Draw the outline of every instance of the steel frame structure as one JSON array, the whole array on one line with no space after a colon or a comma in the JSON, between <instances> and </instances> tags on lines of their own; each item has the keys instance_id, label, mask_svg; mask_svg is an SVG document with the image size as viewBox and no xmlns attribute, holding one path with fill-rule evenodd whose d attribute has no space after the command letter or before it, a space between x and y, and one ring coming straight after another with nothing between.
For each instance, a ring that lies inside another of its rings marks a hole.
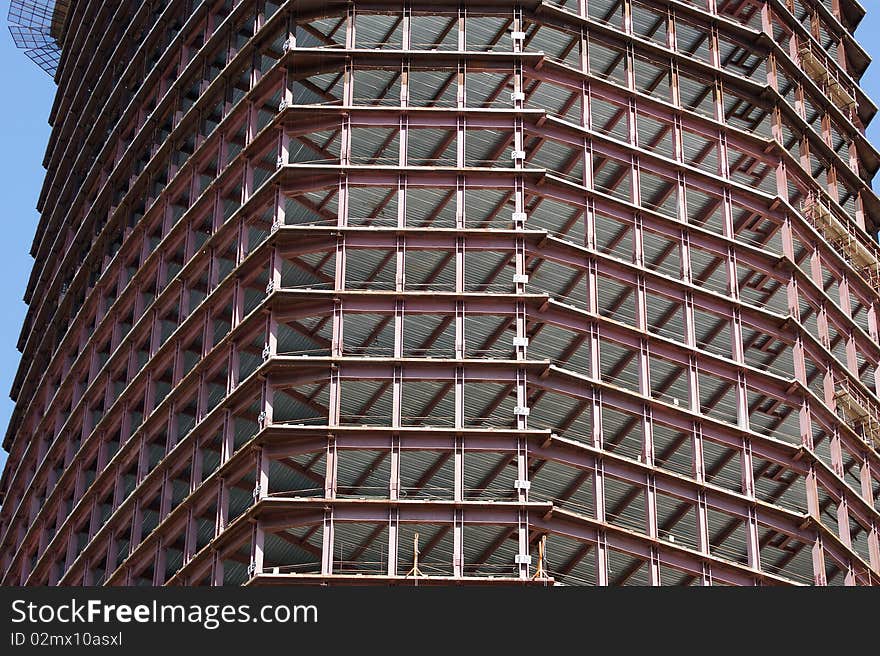
<instances>
[{"instance_id":1,"label":"steel frame structure","mask_svg":"<svg viewBox=\"0 0 880 656\"><path fill-rule=\"evenodd\" d=\"M407 0L154 0L138 3L66 2L47 165L14 397L17 403L4 445L11 453L0 484L0 582L25 585L426 584L525 585L871 585L880 583L879 201L869 186L880 162L863 129L877 110L857 85L869 59L851 35L865 12L854 0L442 0L427 5Z\"/></svg>"}]
</instances>

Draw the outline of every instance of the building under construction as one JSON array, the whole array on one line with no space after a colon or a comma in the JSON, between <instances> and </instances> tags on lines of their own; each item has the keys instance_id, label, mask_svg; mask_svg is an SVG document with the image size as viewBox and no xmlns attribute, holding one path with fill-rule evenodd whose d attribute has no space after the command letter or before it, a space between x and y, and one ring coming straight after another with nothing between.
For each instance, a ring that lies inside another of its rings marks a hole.
<instances>
[{"instance_id":1,"label":"building under construction","mask_svg":"<svg viewBox=\"0 0 880 656\"><path fill-rule=\"evenodd\" d=\"M3 446L11 453L0 483L0 580L7 585L464 584L485 585L870 585L880 583L880 287L880 202L869 186L880 160L864 131L877 109L858 86L870 58L852 36L865 11L855 0L149 0L143 2L12 2L13 36L58 82L25 319L19 345L23 355L11 394L17 403Z\"/></svg>"}]
</instances>

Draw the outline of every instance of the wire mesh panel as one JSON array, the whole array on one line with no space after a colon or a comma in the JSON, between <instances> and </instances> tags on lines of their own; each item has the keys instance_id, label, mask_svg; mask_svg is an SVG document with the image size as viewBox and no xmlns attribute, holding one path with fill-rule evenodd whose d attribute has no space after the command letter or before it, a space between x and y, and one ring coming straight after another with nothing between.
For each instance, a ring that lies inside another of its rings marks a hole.
<instances>
[{"instance_id":1,"label":"wire mesh panel","mask_svg":"<svg viewBox=\"0 0 880 656\"><path fill-rule=\"evenodd\" d=\"M25 54L45 71L54 76L60 60L61 50L59 42L69 9L69 2L65 0L48 0L43 2L28 0L11 0L8 15L9 29L16 45L25 51Z\"/></svg>"}]
</instances>

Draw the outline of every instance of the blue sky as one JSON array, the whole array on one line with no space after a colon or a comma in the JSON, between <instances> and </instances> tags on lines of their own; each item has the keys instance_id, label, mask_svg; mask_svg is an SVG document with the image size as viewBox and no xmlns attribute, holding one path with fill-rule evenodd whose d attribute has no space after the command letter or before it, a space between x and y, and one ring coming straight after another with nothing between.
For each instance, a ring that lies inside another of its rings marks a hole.
<instances>
[{"instance_id":1,"label":"blue sky","mask_svg":"<svg viewBox=\"0 0 880 656\"><path fill-rule=\"evenodd\" d=\"M38 217L35 207L43 179L42 160L50 129L47 122L55 88L52 79L16 49L6 27L7 2L0 4L0 67L5 96L0 102L0 219L3 225L3 237L0 241L0 391L0 438L4 435L14 405L8 395L19 361L16 345L26 308L22 299L33 262L29 254ZM880 8L870 8L856 35L877 63L871 66L863 80L863 86L871 97L880 104ZM867 131L874 144L880 144L880 117ZM0 468L5 463L6 454L0 450Z\"/></svg>"},{"instance_id":2,"label":"blue sky","mask_svg":"<svg viewBox=\"0 0 880 656\"><path fill-rule=\"evenodd\" d=\"M33 262L29 252L38 218L35 208L44 176L42 161L50 130L47 122L55 89L52 79L15 47L6 25L7 1L0 4L2 19L0 27L0 69L5 92L0 100L0 215L3 237L0 241L0 367L0 436L4 436L13 407L9 394L20 356L16 346L26 308L22 299ZM7 453L0 451L0 464L5 463Z\"/></svg>"}]
</instances>

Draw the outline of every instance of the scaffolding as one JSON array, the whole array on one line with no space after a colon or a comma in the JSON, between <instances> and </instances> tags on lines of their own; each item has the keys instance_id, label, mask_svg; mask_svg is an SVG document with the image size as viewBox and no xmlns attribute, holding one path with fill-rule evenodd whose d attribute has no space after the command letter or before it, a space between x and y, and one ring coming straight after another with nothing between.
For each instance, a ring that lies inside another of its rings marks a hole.
<instances>
[{"instance_id":1,"label":"scaffolding","mask_svg":"<svg viewBox=\"0 0 880 656\"><path fill-rule=\"evenodd\" d=\"M877 404L870 399L866 394L844 379L837 383L834 396L839 416L855 430L863 435L869 444L873 444L875 448L880 448L880 414L877 410Z\"/></svg>"},{"instance_id":2,"label":"scaffolding","mask_svg":"<svg viewBox=\"0 0 880 656\"><path fill-rule=\"evenodd\" d=\"M827 63L827 57L823 52L819 52L809 41L803 41L798 49L800 60L803 70L818 84L823 88L830 98L842 109L851 110L856 107L855 96L847 82L841 79L840 75Z\"/></svg>"},{"instance_id":3,"label":"scaffolding","mask_svg":"<svg viewBox=\"0 0 880 656\"><path fill-rule=\"evenodd\" d=\"M880 247L867 239L852 222L838 219L828 204L824 203L816 194L811 194L800 204L803 214L813 226L853 267L872 287L877 288L880 283Z\"/></svg>"}]
</instances>

